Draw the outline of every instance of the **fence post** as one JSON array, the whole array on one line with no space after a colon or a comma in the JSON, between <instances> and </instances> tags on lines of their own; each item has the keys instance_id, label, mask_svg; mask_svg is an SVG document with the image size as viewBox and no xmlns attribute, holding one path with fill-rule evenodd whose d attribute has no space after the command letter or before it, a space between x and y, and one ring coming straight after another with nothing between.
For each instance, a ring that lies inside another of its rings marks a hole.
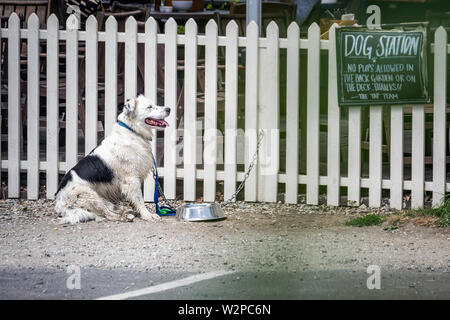
<instances>
[{"instance_id":1,"label":"fence post","mask_svg":"<svg viewBox=\"0 0 450 320\"><path fill-rule=\"evenodd\" d=\"M2 191L2 199L3 197L3 187L1 174L2 166L1 152L2 148L1 147L2 141L1 137L2 127L2 120L1 111L0 113L0 187ZM0 59L0 70L3 70L3 65L2 60L4 59ZM4 73L0 72L0 83L4 82L3 81L2 79L3 74ZM0 42L2 38L2 31L0 27ZM0 104L1 102L2 96L0 90Z\"/></svg>"},{"instance_id":2,"label":"fence post","mask_svg":"<svg viewBox=\"0 0 450 320\"><path fill-rule=\"evenodd\" d=\"M177 24L173 18L169 18L165 25L165 80L164 101L166 107L170 107L172 111L168 118L166 119L170 126L164 130L164 193L168 199L176 199L176 173L177 151L176 145L177 139L177 123L176 119L177 111L177 70Z\"/></svg>"},{"instance_id":3,"label":"fence post","mask_svg":"<svg viewBox=\"0 0 450 320\"><path fill-rule=\"evenodd\" d=\"M320 117L320 28L315 22L308 28L308 66L307 75L308 79L307 86L307 193L306 198L307 204L318 205L319 197L319 174L320 162L319 151L320 141L319 137Z\"/></svg>"},{"instance_id":4,"label":"fence post","mask_svg":"<svg viewBox=\"0 0 450 320\"><path fill-rule=\"evenodd\" d=\"M118 53L117 36L118 25L115 17L111 16L106 20L105 35L106 39L105 42L105 137L110 134L113 126L117 119L117 107L118 103L117 94L117 70L118 66L117 55Z\"/></svg>"},{"instance_id":5,"label":"fence post","mask_svg":"<svg viewBox=\"0 0 450 320\"><path fill-rule=\"evenodd\" d=\"M436 30L435 35L434 60L434 105L433 128L433 206L439 206L442 202L445 196L446 182L446 108L447 86L447 31L441 26Z\"/></svg>"},{"instance_id":6,"label":"fence post","mask_svg":"<svg viewBox=\"0 0 450 320\"><path fill-rule=\"evenodd\" d=\"M85 71L86 75L85 80L86 80L85 84L86 88L85 93L85 103L86 107L85 114L86 114L85 121L85 155L89 154L93 149L97 147L97 133L98 111L98 24L95 16L92 15L88 17L86 24L86 56Z\"/></svg>"},{"instance_id":7,"label":"fence post","mask_svg":"<svg viewBox=\"0 0 450 320\"><path fill-rule=\"evenodd\" d=\"M145 25L145 95L152 100L155 105L157 104L157 21L151 16L147 21ZM143 195L145 201L153 202L153 195L155 184L152 173L150 173L144 182L144 191ZM155 159L157 159L157 130L153 128L152 133L151 150Z\"/></svg>"},{"instance_id":8,"label":"fence post","mask_svg":"<svg viewBox=\"0 0 450 320\"><path fill-rule=\"evenodd\" d=\"M300 42L300 29L297 23L293 22L289 25L287 32L288 46L287 50L286 91L286 176L285 199L285 203L297 203L298 197L298 185L299 141L299 64Z\"/></svg>"},{"instance_id":9,"label":"fence post","mask_svg":"<svg viewBox=\"0 0 450 320\"><path fill-rule=\"evenodd\" d=\"M47 147L46 154L47 164L46 185L47 199L53 199L58 187L59 165L59 31L58 33L59 23L57 16L53 14L47 19L47 98Z\"/></svg>"},{"instance_id":10,"label":"fence post","mask_svg":"<svg viewBox=\"0 0 450 320\"><path fill-rule=\"evenodd\" d=\"M253 155L256 151L258 130L258 121L257 117L258 113L258 83L256 79L259 79L258 58L259 49L258 44L258 25L253 21L247 25L246 33L247 37L246 51L245 98L245 137L246 135L245 169L247 172ZM256 164L245 184L245 201L257 201L257 185L258 169Z\"/></svg>"},{"instance_id":11,"label":"fence post","mask_svg":"<svg viewBox=\"0 0 450 320\"><path fill-rule=\"evenodd\" d=\"M28 19L27 64L27 139L27 161L28 165L27 172L27 198L33 200L39 199L39 162L40 158L39 147L39 120L40 98L39 94L40 76L40 62L39 19L37 15L33 13Z\"/></svg>"},{"instance_id":12,"label":"fence post","mask_svg":"<svg viewBox=\"0 0 450 320\"><path fill-rule=\"evenodd\" d=\"M370 129L369 162L369 177L370 181L369 192L369 207L380 207L381 203L382 183L382 138L383 108L382 106L370 106Z\"/></svg>"},{"instance_id":13,"label":"fence post","mask_svg":"<svg viewBox=\"0 0 450 320\"><path fill-rule=\"evenodd\" d=\"M414 209L423 207L424 197L424 178L425 172L424 168L425 142L425 120L424 105L412 105L412 152L411 175L412 184L411 199L411 208Z\"/></svg>"},{"instance_id":14,"label":"fence post","mask_svg":"<svg viewBox=\"0 0 450 320\"><path fill-rule=\"evenodd\" d=\"M226 36L227 40L226 49L226 56L225 77L226 81L225 86L225 147L224 180L224 196L225 200L229 199L234 193L236 188L237 174L237 155L236 151L237 134L238 100L238 24L233 20L226 25Z\"/></svg>"},{"instance_id":15,"label":"fence post","mask_svg":"<svg viewBox=\"0 0 450 320\"><path fill-rule=\"evenodd\" d=\"M348 182L348 204L354 206L359 206L360 202L361 171L361 106L352 106L348 108Z\"/></svg>"},{"instance_id":16,"label":"fence post","mask_svg":"<svg viewBox=\"0 0 450 320\"><path fill-rule=\"evenodd\" d=\"M336 43L335 38L335 32L336 24L335 24L330 28L329 37L328 89L328 137L327 146L328 150L327 155L327 174L328 178L327 195L327 205L339 206L340 200L340 109L338 104L337 87Z\"/></svg>"},{"instance_id":17,"label":"fence post","mask_svg":"<svg viewBox=\"0 0 450 320\"><path fill-rule=\"evenodd\" d=\"M78 29L73 28L73 22L76 18L75 15L71 15L67 20L66 33L67 31L66 50L66 147L66 172L70 170L78 161L78 115L79 89L78 80L79 76L78 69Z\"/></svg>"},{"instance_id":18,"label":"fence post","mask_svg":"<svg viewBox=\"0 0 450 320\"><path fill-rule=\"evenodd\" d=\"M125 100L130 99L135 97L137 93L137 23L134 17L132 16L126 20L125 27L126 40L125 41Z\"/></svg>"},{"instance_id":19,"label":"fence post","mask_svg":"<svg viewBox=\"0 0 450 320\"><path fill-rule=\"evenodd\" d=\"M258 155L259 159L258 164L258 200L266 202L277 202L279 159L279 115L280 111L279 104L279 50L278 46L279 32L277 24L273 21L267 26L267 45L266 49L260 48L259 75L259 91L258 120L259 128L264 130L264 137Z\"/></svg>"},{"instance_id":20,"label":"fence post","mask_svg":"<svg viewBox=\"0 0 450 320\"><path fill-rule=\"evenodd\" d=\"M217 65L217 42L218 30L216 22L214 20L210 20L206 26L205 70L205 93L204 144L204 201L214 201L216 193L216 174L217 152Z\"/></svg>"},{"instance_id":21,"label":"fence post","mask_svg":"<svg viewBox=\"0 0 450 320\"><path fill-rule=\"evenodd\" d=\"M403 206L403 182L404 178L403 171L404 164L403 155L403 105L393 105L391 108L391 128L390 169L390 178L391 182L390 195L390 207L396 209L401 210Z\"/></svg>"},{"instance_id":22,"label":"fence post","mask_svg":"<svg viewBox=\"0 0 450 320\"><path fill-rule=\"evenodd\" d=\"M12 13L8 21L8 108L8 198L20 198L20 169L21 145L21 103L20 98L21 94L20 85L20 19L16 13Z\"/></svg>"},{"instance_id":23,"label":"fence post","mask_svg":"<svg viewBox=\"0 0 450 320\"><path fill-rule=\"evenodd\" d=\"M185 48L185 72L184 87L185 91L184 96L184 130L183 134L184 140L183 150L184 164L184 200L193 202L196 198L196 158L197 142L196 144L197 127L196 123L197 117L197 25L192 18L188 20L185 26L186 43ZM209 106L205 103L205 111Z\"/></svg>"}]
</instances>

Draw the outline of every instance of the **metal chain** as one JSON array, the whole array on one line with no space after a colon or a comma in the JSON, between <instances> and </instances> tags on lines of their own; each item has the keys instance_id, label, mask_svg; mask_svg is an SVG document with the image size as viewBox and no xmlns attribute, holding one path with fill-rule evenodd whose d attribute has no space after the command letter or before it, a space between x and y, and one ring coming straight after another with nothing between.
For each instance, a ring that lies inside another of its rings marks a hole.
<instances>
[{"instance_id":1,"label":"metal chain","mask_svg":"<svg viewBox=\"0 0 450 320\"><path fill-rule=\"evenodd\" d=\"M256 163L257 157L263 137L264 137L264 131L261 129L259 132L257 145L256 150L251 161L242 181L232 196L227 200L221 204L222 208L226 206L236 198L239 193L240 193L244 186L246 181L250 175L251 172L253 168Z\"/></svg>"},{"instance_id":2,"label":"metal chain","mask_svg":"<svg viewBox=\"0 0 450 320\"><path fill-rule=\"evenodd\" d=\"M222 203L221 206L222 208L226 206L235 199L242 190L248 178L256 163L257 158L258 154L264 135L264 131L261 129L259 132L256 150L254 154L247 170L245 173L244 178L236 190L230 198ZM159 194L162 198L164 203L169 204L169 206L175 207L173 201L169 201L165 196L160 184L157 182ZM156 181L156 174L155 169L156 168L152 167L152 172L154 180Z\"/></svg>"}]
</instances>

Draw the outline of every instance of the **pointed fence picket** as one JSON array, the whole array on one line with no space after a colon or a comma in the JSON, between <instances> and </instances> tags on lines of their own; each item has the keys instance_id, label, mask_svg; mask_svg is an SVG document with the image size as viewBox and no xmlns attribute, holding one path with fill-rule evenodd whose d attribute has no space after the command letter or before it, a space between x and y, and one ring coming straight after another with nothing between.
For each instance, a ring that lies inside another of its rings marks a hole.
<instances>
[{"instance_id":1,"label":"pointed fence picket","mask_svg":"<svg viewBox=\"0 0 450 320\"><path fill-rule=\"evenodd\" d=\"M358 106L348 108L348 176L341 176L341 156L344 149L341 138L342 112L337 103L335 25L330 30L330 40L321 40L319 28L316 24L310 26L307 39L300 39L298 24L289 25L287 39L279 38L276 23L269 24L265 37L260 39L258 27L253 21L247 26L246 37L239 37L237 24L231 21L226 28L226 36L218 36L218 25L212 20L207 25L205 34L199 34L194 20L187 22L184 34L178 34L176 20L170 19L166 22L164 34L157 34L157 22L151 18L145 23L145 34L137 33L137 21L133 17L126 21L125 32L118 32L117 21L111 16L106 22L105 31L98 31L96 18L88 17L85 30L77 30L74 16L69 17L66 30L60 30L57 18L53 15L49 17L46 29L40 30L37 16L30 15L26 29L21 29L18 14L11 14L7 28L0 29L0 36L7 41L6 59L0 60L7 65L7 107L7 149L2 153L1 169L7 173L8 198L20 198L20 173L26 172L27 199L38 199L40 187L39 173L46 172L46 197L53 200L61 175L76 164L80 156L78 149L79 134L84 134L86 154L97 145L99 42L105 44L105 136L110 134L117 117L118 87L118 44L125 44L125 98L135 97L137 89L137 44L145 44L145 94L157 103L157 82L164 83L164 105L172 109L164 135L164 148L159 170L166 197L174 200L177 196L177 179L183 179L183 200L194 201L201 195L205 201L216 201L216 186L223 181L225 200L233 195L237 184L242 181L257 149L258 133L260 129L265 133L256 164L245 183L243 200L273 202L278 200L279 184L285 184L285 203L297 203L299 185L306 185L306 203L319 204L320 186L326 186L327 204L335 206L340 204L344 195L342 187L347 187L347 200L350 205L360 205L362 187L369 190L369 206L380 207L384 189L390 191L390 207L397 209L404 208L404 195L411 193L411 207L416 208L424 207L424 192L433 192L433 205L439 205L450 190L446 169L446 147L448 143L446 100L447 77L446 60L450 50L445 29L441 27L436 30L432 52L434 56L433 141L433 181L425 181L425 107L416 104L412 108L412 145L411 180L404 180L404 106L390 106L389 163L390 178L383 177L383 125L383 106L369 106L369 177L362 177L361 140L366 133L361 131L363 109ZM299 172L299 106L302 96L299 90L301 50L307 50L307 72L306 109L306 175ZM197 108L198 98L197 85L198 51L203 45L205 54L205 101L203 154L198 158L197 148L198 120ZM328 49L328 81L327 122L320 122L320 52ZM218 117L218 47L225 47L225 99L224 119ZM245 112L244 126L245 134L244 171L239 171L238 152L238 109ZM320 125L327 124L327 176L320 176ZM280 109L286 108L286 172L280 172L280 132L284 126L280 121ZM280 105L280 49L286 49L286 106ZM46 105L41 105L40 47L46 41ZM60 42L65 42L65 107L60 106ZM144 182L144 201L152 201L155 184L151 173ZM217 156L221 150L218 127L225 127L223 170L219 170ZM24 82L20 77L22 44L27 46L25 91L21 92ZM23 108L27 110L26 155L22 160L23 145L21 113ZM184 47L184 75L178 84L178 47ZM46 150L39 149L39 135L42 118L46 123ZM245 47L245 79L240 79L238 51ZM245 82L245 104L240 108L238 97L238 81ZM79 97L79 73L85 71L85 97ZM184 109L177 116L179 87L184 89ZM158 63L157 48L160 44L164 46L164 67ZM60 149L58 137L61 129L66 131L64 147ZM156 157L157 141L155 133L150 145ZM65 127L59 128L60 115L65 114ZM178 145L178 135L183 136L183 152ZM203 180L203 191L195 187L198 180ZM84 42L86 50L79 54L80 42ZM41 107L46 107L46 117L40 117ZM177 132L179 123L184 125L184 133ZM183 165L178 165L179 154L183 154ZM64 150L66 155L60 159L59 152ZM79 125L85 126L85 133L78 129ZM205 164L203 169L197 167L198 162ZM157 79L163 73L164 79Z\"/></svg>"},{"instance_id":2,"label":"pointed fence picket","mask_svg":"<svg viewBox=\"0 0 450 320\"><path fill-rule=\"evenodd\" d=\"M184 166L184 199L188 201L192 201L196 200L196 167L197 161L196 156L197 114L197 29L197 25L193 19L189 19L185 27L186 40L185 51L185 71L184 86L185 90L184 95L184 136L183 154Z\"/></svg>"},{"instance_id":3,"label":"pointed fence picket","mask_svg":"<svg viewBox=\"0 0 450 320\"><path fill-rule=\"evenodd\" d=\"M166 120L170 126L164 130L164 169L163 173L164 177L164 190L165 194L168 199L176 199L176 178L177 148L176 149L177 136L176 125L177 121L176 116L178 107L177 104L177 25L174 19L170 17L165 25L165 60L164 75L165 79L164 96L164 102L165 106L170 107L172 111Z\"/></svg>"},{"instance_id":4,"label":"pointed fence picket","mask_svg":"<svg viewBox=\"0 0 450 320\"><path fill-rule=\"evenodd\" d=\"M391 137L390 160L390 177L391 181L390 200L390 206L395 209L401 210L403 206L403 164L404 160L403 155L403 128L404 128L403 124L404 120L403 115L403 106L392 105L391 108Z\"/></svg>"},{"instance_id":5,"label":"pointed fence picket","mask_svg":"<svg viewBox=\"0 0 450 320\"><path fill-rule=\"evenodd\" d=\"M111 132L113 125L117 119L117 103L118 105L117 91L118 79L117 81L118 61L118 52L117 35L118 25L116 19L111 16L106 20L105 45L105 117L105 136L108 136Z\"/></svg>"},{"instance_id":6,"label":"pointed fence picket","mask_svg":"<svg viewBox=\"0 0 450 320\"><path fill-rule=\"evenodd\" d=\"M86 62L85 67L86 81L85 106L86 104L85 112L86 116L85 131L85 155L89 154L98 144L97 139L98 104L98 33L98 26L97 21L94 16L90 16L86 22Z\"/></svg>"},{"instance_id":7,"label":"pointed fence picket","mask_svg":"<svg viewBox=\"0 0 450 320\"><path fill-rule=\"evenodd\" d=\"M286 119L286 155L290 155L286 157L286 186L285 203L297 203L299 179L298 175L299 167L298 163L299 153L299 80L300 78L299 73L300 41L299 43L300 33L300 29L296 23L291 23L287 31L288 43L287 51L286 90L286 114L289 115Z\"/></svg>"},{"instance_id":8,"label":"pointed fence picket","mask_svg":"<svg viewBox=\"0 0 450 320\"><path fill-rule=\"evenodd\" d=\"M224 176L224 198L228 199L235 193L237 178L237 129L238 107L238 34L239 30L236 22L233 20L226 26L226 36L227 40L226 47L225 86L225 153Z\"/></svg>"},{"instance_id":9,"label":"pointed fence picket","mask_svg":"<svg viewBox=\"0 0 450 320\"><path fill-rule=\"evenodd\" d=\"M21 146L21 105L20 96L21 96L20 83L20 20L17 14L13 13L8 20L8 106L8 198L18 198L20 195L20 168Z\"/></svg>"},{"instance_id":10,"label":"pointed fence picket","mask_svg":"<svg viewBox=\"0 0 450 320\"><path fill-rule=\"evenodd\" d=\"M72 14L67 20L66 43L66 142L65 146L66 152L66 171L70 170L78 161L78 118L79 94L78 73L79 69L78 62L78 50L79 46L78 41L79 35L77 29L73 27L73 22L76 17Z\"/></svg>"},{"instance_id":11,"label":"pointed fence picket","mask_svg":"<svg viewBox=\"0 0 450 320\"><path fill-rule=\"evenodd\" d=\"M46 143L47 141L46 158L47 163L46 178L46 190L48 199L53 199L58 187L59 161L59 74L59 23L57 18L55 15L51 15L47 22L47 62L46 60L47 72L47 88L46 92L47 96L47 123L46 121L47 128Z\"/></svg>"},{"instance_id":12,"label":"pointed fence picket","mask_svg":"<svg viewBox=\"0 0 450 320\"><path fill-rule=\"evenodd\" d=\"M145 57L146 55L145 64L145 95L156 103L157 101L157 26L157 22L153 18L149 18L145 25ZM144 182L144 200L148 202L153 201L155 184L152 173L150 173ZM152 140L150 143L152 152L155 159L157 158L157 132L156 129L152 131Z\"/></svg>"},{"instance_id":13,"label":"pointed fence picket","mask_svg":"<svg viewBox=\"0 0 450 320\"><path fill-rule=\"evenodd\" d=\"M28 20L28 28L27 57L28 61L27 76L27 161L28 165L27 176L27 198L31 200L38 200L39 192L39 158L40 154L39 145L39 114L40 116L39 99L40 73L39 66L40 54L39 31L39 18L33 13Z\"/></svg>"},{"instance_id":14,"label":"pointed fence picket","mask_svg":"<svg viewBox=\"0 0 450 320\"><path fill-rule=\"evenodd\" d=\"M348 108L348 189L348 205L355 206L360 206L361 184L361 106L352 106Z\"/></svg>"},{"instance_id":15,"label":"pointed fence picket","mask_svg":"<svg viewBox=\"0 0 450 320\"><path fill-rule=\"evenodd\" d=\"M280 112L279 101L279 85L272 85L279 82L279 51L278 39L279 32L277 24L272 21L267 28L267 44L265 50L260 50L259 70L260 74L271 75L270 77L262 77L259 82L258 125L258 129L263 130L265 136L261 143L261 147L258 154L259 159L258 164L258 201L271 202L276 202L278 194L279 150L279 116Z\"/></svg>"},{"instance_id":16,"label":"pointed fence picket","mask_svg":"<svg viewBox=\"0 0 450 320\"><path fill-rule=\"evenodd\" d=\"M318 25L314 23L309 27L308 34L308 49L307 82L307 159L307 189L306 200L307 204L317 205L319 200L319 169L320 165L319 152L320 141L319 137L320 117L320 35L320 29Z\"/></svg>"},{"instance_id":17,"label":"pointed fence picket","mask_svg":"<svg viewBox=\"0 0 450 320\"><path fill-rule=\"evenodd\" d=\"M217 55L218 51L217 47L218 29L216 22L211 20L206 24L205 68L205 102L204 131L204 186L203 195L204 201L213 202L216 198L216 175L217 153L217 72Z\"/></svg>"},{"instance_id":18,"label":"pointed fence picket","mask_svg":"<svg viewBox=\"0 0 450 320\"><path fill-rule=\"evenodd\" d=\"M123 57L125 60L125 100L127 100L135 97L137 93L137 23L133 16L126 20L125 29L125 56Z\"/></svg>"},{"instance_id":19,"label":"pointed fence picket","mask_svg":"<svg viewBox=\"0 0 450 320\"><path fill-rule=\"evenodd\" d=\"M433 206L439 206L445 197L446 189L446 145L446 129L447 117L446 113L447 89L447 32L443 27L439 27L436 31L435 35L434 60L434 106L433 129Z\"/></svg>"},{"instance_id":20,"label":"pointed fence picket","mask_svg":"<svg viewBox=\"0 0 450 320\"><path fill-rule=\"evenodd\" d=\"M245 82L245 134L246 138L245 151L245 170L247 171L253 156L257 149L257 142L258 128L257 117L258 111L257 107L258 95L258 82L254 80L259 78L258 65L258 41L259 29L257 24L253 21L247 25L246 34L246 59ZM255 166L245 183L244 197L245 201L257 201L257 167Z\"/></svg>"},{"instance_id":21,"label":"pointed fence picket","mask_svg":"<svg viewBox=\"0 0 450 320\"><path fill-rule=\"evenodd\" d=\"M339 206L340 202L340 122L340 109L338 104L337 87L337 74L335 42L335 31L336 25L333 25L330 30L329 35L329 47L328 80L328 134L327 171L328 184L327 189L327 205Z\"/></svg>"},{"instance_id":22,"label":"pointed fence picket","mask_svg":"<svg viewBox=\"0 0 450 320\"><path fill-rule=\"evenodd\" d=\"M425 119L424 106L414 105L412 109L412 149L411 178L412 182L411 199L411 208L419 208L423 207L424 197L424 187L425 169L424 165L425 147Z\"/></svg>"},{"instance_id":23,"label":"pointed fence picket","mask_svg":"<svg viewBox=\"0 0 450 320\"><path fill-rule=\"evenodd\" d=\"M2 120L3 120L1 116L1 103L2 99L1 88L0 90L0 186L3 186L3 181L1 172L2 166L1 156L2 154L2 142L1 135L3 131L2 126ZM4 64L3 59L0 59L0 70L3 70ZM3 72L0 72L0 83L4 82L3 81ZM3 37L3 32L0 28L0 44Z\"/></svg>"},{"instance_id":24,"label":"pointed fence picket","mask_svg":"<svg viewBox=\"0 0 450 320\"><path fill-rule=\"evenodd\" d=\"M370 106L370 128L369 139L370 137L369 153L369 207L378 207L381 205L382 169L382 139L383 135L382 131L383 111L383 106Z\"/></svg>"}]
</instances>

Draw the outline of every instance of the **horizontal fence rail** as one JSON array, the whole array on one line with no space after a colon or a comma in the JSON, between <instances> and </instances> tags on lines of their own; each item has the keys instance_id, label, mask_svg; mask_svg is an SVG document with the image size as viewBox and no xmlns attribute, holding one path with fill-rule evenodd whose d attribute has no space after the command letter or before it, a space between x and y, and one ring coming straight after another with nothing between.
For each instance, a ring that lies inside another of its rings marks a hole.
<instances>
[{"instance_id":1,"label":"horizontal fence rail","mask_svg":"<svg viewBox=\"0 0 450 320\"><path fill-rule=\"evenodd\" d=\"M232 20L221 35L215 21L209 21L203 34L199 34L196 22L191 19L186 24L184 34L178 34L178 26L172 18L166 21L164 33L158 33L157 22L151 17L145 24L145 31L138 32L138 22L132 17L126 21L124 32L118 32L118 22L111 16L101 32L94 16L87 18L85 31L70 28L73 16L69 18L66 30L60 30L57 18L52 14L46 23L46 29L41 29L37 15L31 14L24 29L18 15L11 14L7 27L0 30L2 45L2 90L3 121L7 150L1 150L1 169L9 198L20 198L22 172L26 174L27 199L38 199L42 183L41 173L45 173L45 197L53 199L61 175L73 167L83 154L88 154L99 142L99 121L103 119L104 135L108 136L117 117L119 89L118 81L120 52L124 55L123 98L136 96L138 89L139 59L144 58L144 93L154 101L163 98L165 105L174 109L167 120L170 125L164 132L163 147L159 146L155 138L151 143L153 154L160 160L159 175L163 178L165 195L169 199L181 198L186 201L195 201L200 195L205 202L217 201L218 183L223 184L223 197L227 199L232 196L238 184L246 178L243 196L244 201L278 202L283 184L286 203L298 203L301 185L305 189L306 203L315 205L319 204L321 194L326 194L326 204L332 206L341 206L344 193L348 204L359 206L363 190L367 189L369 207L381 207L384 189L389 191L390 207L403 209L405 191L410 193L412 208L424 207L424 192L432 192L433 205L439 205L450 190L446 169L448 136L447 109L447 57L450 51L445 28L438 28L432 45L434 88L432 133L432 181L425 177L425 105L414 105L411 109L411 179L405 181L405 127L405 105L389 107L390 128L388 161L389 179L383 175L383 133L384 115L382 106L369 106L369 132L362 132L363 107L355 106L344 108L338 107L335 26L330 29L329 40L321 40L318 24L310 25L307 39L300 38L300 29L295 22L289 26L286 38L279 38L279 27L273 22L268 25L265 39L259 36L258 26L253 22L248 25L245 37L238 36L238 25ZM326 121L321 121L321 76L325 71L327 81ZM363 165L361 141L368 134L368 176L362 176ZM151 175L144 182L144 199L152 202L154 183ZM104 64L103 89L104 102L99 101L100 84L99 79L100 62ZM258 152L257 164L246 179L254 152ZM302 118L299 108L302 98L305 102L306 118ZM345 127L348 136L344 150L341 133ZM326 150L325 171L321 168L322 150ZM306 145L301 145L301 130L306 130ZM264 137L258 151L258 134L262 130ZM307 55L305 68L300 62L302 52ZM176 190L178 180L182 180L182 194ZM301 156L305 160L303 173L299 162ZM341 167L345 151L347 169ZM105 107L103 116L98 113L103 102ZM62 125L60 110L64 110L64 127ZM65 137L60 138L60 129L65 129ZM80 141L84 141L84 151L79 149ZM303 85L307 88L303 94L298 88ZM320 56L327 53L327 64ZM321 141L322 131L326 134L325 142ZM203 91L201 104L199 98L200 87ZM184 62L180 65L180 47ZM299 122L307 122L300 131ZM45 142L44 148L39 144L43 138ZM80 84L86 89L80 94ZM157 54L162 46L163 56ZM223 92L218 92L221 81ZM223 111L218 105L223 100ZM42 127L46 134L40 137ZM221 53L224 61L217 59Z\"/></svg>"}]
</instances>

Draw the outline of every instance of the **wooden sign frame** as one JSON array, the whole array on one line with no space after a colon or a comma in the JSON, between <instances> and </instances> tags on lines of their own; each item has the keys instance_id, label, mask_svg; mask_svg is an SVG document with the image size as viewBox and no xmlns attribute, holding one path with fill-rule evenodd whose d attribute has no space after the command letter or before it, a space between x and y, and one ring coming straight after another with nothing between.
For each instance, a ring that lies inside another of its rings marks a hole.
<instances>
[{"instance_id":1,"label":"wooden sign frame","mask_svg":"<svg viewBox=\"0 0 450 320\"><path fill-rule=\"evenodd\" d=\"M427 48L428 40L427 26L422 24L406 25L390 25L388 30L385 25L380 29L370 29L361 26L341 27L336 28L336 56L338 81L338 100L339 106L412 104L423 104L430 103L430 85L428 80L427 63L428 52Z\"/></svg>"}]
</instances>

